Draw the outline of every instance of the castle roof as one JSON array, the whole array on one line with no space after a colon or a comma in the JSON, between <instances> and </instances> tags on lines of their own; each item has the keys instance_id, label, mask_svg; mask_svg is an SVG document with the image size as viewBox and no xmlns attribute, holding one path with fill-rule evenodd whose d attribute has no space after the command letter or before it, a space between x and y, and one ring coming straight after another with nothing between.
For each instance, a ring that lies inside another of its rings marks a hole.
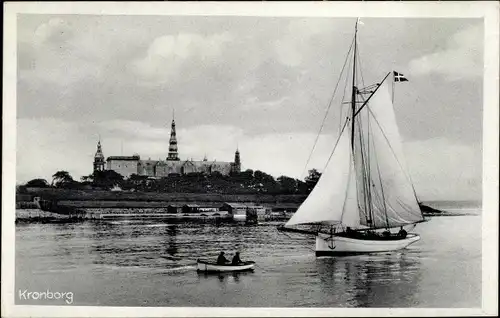
<instances>
[{"instance_id":1,"label":"castle roof","mask_svg":"<svg viewBox=\"0 0 500 318\"><path fill-rule=\"evenodd\" d=\"M191 160L187 159L189 160L178 161L164 160L141 160L141 164L151 164L156 165L177 166L182 166L189 165L197 167L218 166L223 166L232 164L230 163L232 162L216 161L197 161Z\"/></svg>"},{"instance_id":2,"label":"castle roof","mask_svg":"<svg viewBox=\"0 0 500 318\"><path fill-rule=\"evenodd\" d=\"M132 156L109 156L107 159L107 161L112 160L122 160L135 161L140 160L140 156L136 155Z\"/></svg>"},{"instance_id":3,"label":"castle roof","mask_svg":"<svg viewBox=\"0 0 500 318\"><path fill-rule=\"evenodd\" d=\"M95 155L94 158L104 159L104 156L102 152L102 149L101 144L99 139L97 146L97 150Z\"/></svg>"},{"instance_id":4,"label":"castle roof","mask_svg":"<svg viewBox=\"0 0 500 318\"><path fill-rule=\"evenodd\" d=\"M158 164L160 162L156 160L140 160L139 164L144 165L150 165L154 166Z\"/></svg>"}]
</instances>

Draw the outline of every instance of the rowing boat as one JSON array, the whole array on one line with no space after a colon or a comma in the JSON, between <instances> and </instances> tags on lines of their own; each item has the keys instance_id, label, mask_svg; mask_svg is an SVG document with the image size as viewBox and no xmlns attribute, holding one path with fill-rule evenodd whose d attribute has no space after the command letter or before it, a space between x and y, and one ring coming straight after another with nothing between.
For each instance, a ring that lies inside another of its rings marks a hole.
<instances>
[{"instance_id":1,"label":"rowing boat","mask_svg":"<svg viewBox=\"0 0 500 318\"><path fill-rule=\"evenodd\" d=\"M237 265L227 264L218 264L214 262L205 261L201 260L197 260L197 272L231 272L248 271L252 271L256 262L250 261L243 262Z\"/></svg>"}]
</instances>

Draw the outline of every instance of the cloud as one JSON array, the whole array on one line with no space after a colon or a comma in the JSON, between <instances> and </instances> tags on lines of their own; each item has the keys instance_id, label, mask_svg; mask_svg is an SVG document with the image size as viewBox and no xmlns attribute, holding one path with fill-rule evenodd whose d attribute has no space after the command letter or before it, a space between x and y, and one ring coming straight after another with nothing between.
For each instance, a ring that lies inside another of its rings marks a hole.
<instances>
[{"instance_id":1,"label":"cloud","mask_svg":"<svg viewBox=\"0 0 500 318\"><path fill-rule=\"evenodd\" d=\"M170 128L164 127L154 127L150 124L142 122L129 120L122 120L119 119L115 120L111 120L99 123L97 125L100 132L107 135L119 136L138 137L153 139L168 139L170 136Z\"/></svg>"},{"instance_id":2,"label":"cloud","mask_svg":"<svg viewBox=\"0 0 500 318\"><path fill-rule=\"evenodd\" d=\"M241 105L241 109L244 110L252 110L257 108L274 109L278 109L282 107L287 102L291 99L287 96L285 96L276 100L264 101L260 101L259 97L253 96L255 97L250 97L246 99L244 103Z\"/></svg>"},{"instance_id":3,"label":"cloud","mask_svg":"<svg viewBox=\"0 0 500 318\"><path fill-rule=\"evenodd\" d=\"M280 62L286 65L294 67L300 65L302 62L302 55L300 51L301 46L290 40L287 38L283 38L285 39L280 39L276 41L275 46L275 51Z\"/></svg>"},{"instance_id":4,"label":"cloud","mask_svg":"<svg viewBox=\"0 0 500 318\"><path fill-rule=\"evenodd\" d=\"M291 21L290 21L284 31L284 35L275 41L274 46L274 51L279 62L290 67L296 67L302 64L304 60L308 58L311 52L318 48L313 47L310 42L313 37L320 35L323 33L327 33L332 24L331 19L296 19Z\"/></svg>"},{"instance_id":5,"label":"cloud","mask_svg":"<svg viewBox=\"0 0 500 318\"><path fill-rule=\"evenodd\" d=\"M229 42L233 39L232 35L227 31L222 33L205 36L197 34L185 33L181 33L177 35L167 35L156 38L151 44L147 50L145 56L132 62L131 67L132 71L139 76L146 82L160 83L168 80L171 76L179 74L185 63L191 63L195 60L206 66L211 63L222 62L221 56L223 52L225 44Z\"/></svg>"},{"instance_id":6,"label":"cloud","mask_svg":"<svg viewBox=\"0 0 500 318\"><path fill-rule=\"evenodd\" d=\"M60 18L52 18L46 23L44 23L37 27L33 35L33 43L38 47L47 43L54 43L61 44L71 38L72 34L72 30L69 24L64 20Z\"/></svg>"},{"instance_id":7,"label":"cloud","mask_svg":"<svg viewBox=\"0 0 500 318\"><path fill-rule=\"evenodd\" d=\"M443 75L450 80L457 80L467 78L481 77L483 74L483 61L482 57L483 35L483 24L472 26L456 33L447 41L446 46L443 50L416 58L409 62L409 66L411 73L418 76L435 73Z\"/></svg>"},{"instance_id":8,"label":"cloud","mask_svg":"<svg viewBox=\"0 0 500 318\"><path fill-rule=\"evenodd\" d=\"M22 37L19 42L19 77L20 81L27 80L40 84L48 82L52 85L67 87L86 78L102 78L106 60L108 56L102 46L106 44L96 45L96 38L90 34L81 32L69 22L61 18L53 18L35 28L32 32L22 31Z\"/></svg>"}]
</instances>

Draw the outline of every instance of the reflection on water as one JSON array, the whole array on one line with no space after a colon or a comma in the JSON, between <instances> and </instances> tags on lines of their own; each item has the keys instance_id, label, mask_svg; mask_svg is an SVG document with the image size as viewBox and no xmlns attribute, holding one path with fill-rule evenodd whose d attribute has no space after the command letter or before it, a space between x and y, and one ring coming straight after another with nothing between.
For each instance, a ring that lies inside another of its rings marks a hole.
<instances>
[{"instance_id":1,"label":"reflection on water","mask_svg":"<svg viewBox=\"0 0 500 318\"><path fill-rule=\"evenodd\" d=\"M174 257L177 252L177 246L176 241L177 229L178 225L176 224L172 224L174 225L168 225L167 228L167 235L168 239L166 252Z\"/></svg>"},{"instance_id":2,"label":"reflection on water","mask_svg":"<svg viewBox=\"0 0 500 318\"><path fill-rule=\"evenodd\" d=\"M214 277L217 277L219 281L223 283L227 280L232 279L233 282L238 283L240 282L240 278L241 276L254 275L254 272L250 271L247 271L243 272L223 272L219 273L213 272L197 272L198 277L201 279L214 279Z\"/></svg>"},{"instance_id":3,"label":"reflection on water","mask_svg":"<svg viewBox=\"0 0 500 318\"><path fill-rule=\"evenodd\" d=\"M76 224L16 224L16 289L74 291L74 305L141 306L236 306L287 307L307 306L330 307L462 307L480 306L481 298L481 239L470 240L470 237L480 238L481 216L438 217L416 228L423 238L408 249L397 252L335 258L316 258L313 252L314 238L297 235L284 235L276 231L276 223L245 226L233 224L170 224L139 221L127 222L88 222ZM215 259L220 251L225 251L229 259L239 250L243 260L254 260L257 264L254 272L214 274L197 273L195 263L198 258ZM33 301L16 299L17 304L34 304ZM50 305L57 304L45 301L36 303Z\"/></svg>"},{"instance_id":4,"label":"reflection on water","mask_svg":"<svg viewBox=\"0 0 500 318\"><path fill-rule=\"evenodd\" d=\"M329 295L334 289L345 298L341 301L347 306L360 307L390 307L394 302L401 303L413 303L412 298L418 291L422 267L419 260L419 251L406 250L398 252L339 258L318 258L317 267L323 292Z\"/></svg>"}]
</instances>

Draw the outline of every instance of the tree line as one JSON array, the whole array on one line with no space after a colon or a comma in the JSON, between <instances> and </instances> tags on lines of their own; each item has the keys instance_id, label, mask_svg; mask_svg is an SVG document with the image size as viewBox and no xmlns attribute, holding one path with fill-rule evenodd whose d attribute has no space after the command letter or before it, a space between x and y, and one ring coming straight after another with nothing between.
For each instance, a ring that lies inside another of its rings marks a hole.
<instances>
[{"instance_id":1,"label":"tree line","mask_svg":"<svg viewBox=\"0 0 500 318\"><path fill-rule=\"evenodd\" d=\"M48 187L70 189L95 189L152 192L189 193L248 194L309 194L318 181L321 175L316 169L311 169L304 180L283 176L276 178L262 171L247 169L246 171L223 175L217 171L210 174L203 173L171 174L166 177L155 179L145 176L132 174L129 178L125 178L120 174L112 170L96 171L90 175L81 177L80 181L75 180L67 171L58 171L53 175L50 183L44 179L34 179L27 182L24 187Z\"/></svg>"}]
</instances>

